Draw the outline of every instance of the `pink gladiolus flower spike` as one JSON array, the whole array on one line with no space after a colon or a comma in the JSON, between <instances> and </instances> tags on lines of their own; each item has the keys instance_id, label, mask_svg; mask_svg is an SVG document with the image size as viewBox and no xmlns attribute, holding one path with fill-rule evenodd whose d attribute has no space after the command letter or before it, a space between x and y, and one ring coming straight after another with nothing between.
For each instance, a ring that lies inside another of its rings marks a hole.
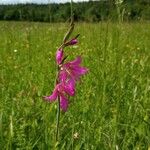
<instances>
[{"instance_id":1,"label":"pink gladiolus flower spike","mask_svg":"<svg viewBox=\"0 0 150 150\"><path fill-rule=\"evenodd\" d=\"M56 60L57 64L60 64L62 62L64 54L62 47L61 49L58 49L56 53Z\"/></svg>"},{"instance_id":2,"label":"pink gladiolus flower spike","mask_svg":"<svg viewBox=\"0 0 150 150\"><path fill-rule=\"evenodd\" d=\"M88 69L84 67L82 67L80 66L81 62L81 57L79 56L74 60L64 64L61 66L61 70L59 74L59 79L62 81L66 81L64 80L70 79L74 81L74 82L80 79L80 75L81 76L87 73L88 71Z\"/></svg>"},{"instance_id":3,"label":"pink gladiolus flower spike","mask_svg":"<svg viewBox=\"0 0 150 150\"><path fill-rule=\"evenodd\" d=\"M73 96L75 95L75 83L70 80L69 80L65 83L66 82L62 82L58 84L57 84L52 94L53 95L43 97L46 99L44 100L49 100L51 102L55 101L58 97L59 95L60 97L60 106L63 111L67 111L68 105L68 100L66 96L68 95Z\"/></svg>"}]
</instances>

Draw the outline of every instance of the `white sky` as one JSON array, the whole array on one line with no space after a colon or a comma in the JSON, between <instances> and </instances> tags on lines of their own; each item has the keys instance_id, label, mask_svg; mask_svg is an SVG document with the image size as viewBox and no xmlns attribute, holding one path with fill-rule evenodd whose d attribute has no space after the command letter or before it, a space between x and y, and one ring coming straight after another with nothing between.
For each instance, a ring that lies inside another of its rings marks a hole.
<instances>
[{"instance_id":1,"label":"white sky","mask_svg":"<svg viewBox=\"0 0 150 150\"><path fill-rule=\"evenodd\" d=\"M10 4L23 3L50 3L48 2L54 3L52 2L59 3L70 2L70 0L0 0L0 4ZM84 1L90 1L88 0L73 0L73 2Z\"/></svg>"}]
</instances>

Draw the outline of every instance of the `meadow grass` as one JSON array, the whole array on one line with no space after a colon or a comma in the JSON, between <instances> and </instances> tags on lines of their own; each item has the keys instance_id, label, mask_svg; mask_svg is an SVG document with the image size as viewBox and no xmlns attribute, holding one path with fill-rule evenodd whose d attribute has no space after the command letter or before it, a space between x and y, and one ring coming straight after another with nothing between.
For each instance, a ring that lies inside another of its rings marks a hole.
<instances>
[{"instance_id":1,"label":"meadow grass","mask_svg":"<svg viewBox=\"0 0 150 150\"><path fill-rule=\"evenodd\" d=\"M67 28L67 24L30 23L28 22L0 22L0 87L1 91L0 104L0 150L20 149L51 150L55 149L64 150L142 150L146 150L150 149L150 60L150 29L149 22L144 22L117 24L109 22L93 24L82 23L76 24L74 35L80 32L79 42L78 46L70 47L65 51L71 56L67 59L71 59L78 55L83 55L83 65L89 68L90 72L87 76L83 77L81 82L77 86L76 96L70 98L69 110L65 113L61 113L59 142L55 141L57 103L50 104L43 100L41 96L50 95L54 87L55 73L56 69L55 62L55 50L59 47Z\"/></svg>"}]
</instances>

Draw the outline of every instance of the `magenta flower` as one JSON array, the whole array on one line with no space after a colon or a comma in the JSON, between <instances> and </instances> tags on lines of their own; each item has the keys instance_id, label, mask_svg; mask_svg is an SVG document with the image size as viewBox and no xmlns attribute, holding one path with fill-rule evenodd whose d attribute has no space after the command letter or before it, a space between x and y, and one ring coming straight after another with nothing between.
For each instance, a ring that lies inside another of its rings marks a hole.
<instances>
[{"instance_id":1,"label":"magenta flower","mask_svg":"<svg viewBox=\"0 0 150 150\"><path fill-rule=\"evenodd\" d=\"M78 40L77 42L77 39L71 39L69 42L70 45L74 45L77 44Z\"/></svg>"},{"instance_id":2,"label":"magenta flower","mask_svg":"<svg viewBox=\"0 0 150 150\"><path fill-rule=\"evenodd\" d=\"M61 48L57 50L56 55L56 60L57 64L61 64L62 60L63 60L64 52L63 54L63 49Z\"/></svg>"},{"instance_id":3,"label":"magenta flower","mask_svg":"<svg viewBox=\"0 0 150 150\"><path fill-rule=\"evenodd\" d=\"M80 56L79 56L74 60L64 64L62 64L61 69L59 75L59 79L62 81L67 81L65 80L69 79L75 82L76 81L80 79L80 75L81 76L87 73L88 71L88 69L84 67L82 67L80 66L81 62L82 61Z\"/></svg>"},{"instance_id":4,"label":"magenta flower","mask_svg":"<svg viewBox=\"0 0 150 150\"><path fill-rule=\"evenodd\" d=\"M56 61L58 65L61 64L64 56L64 52L62 48L59 48L56 53ZM72 45L76 44L78 42L77 39L73 38L75 39L72 39L68 42L67 42L65 46Z\"/></svg>"},{"instance_id":5,"label":"magenta flower","mask_svg":"<svg viewBox=\"0 0 150 150\"><path fill-rule=\"evenodd\" d=\"M64 95L60 96L60 107L65 113L67 111L68 107L68 99L64 96L62 96Z\"/></svg>"},{"instance_id":6,"label":"magenta flower","mask_svg":"<svg viewBox=\"0 0 150 150\"><path fill-rule=\"evenodd\" d=\"M75 38L72 39L66 43L65 42L65 46L74 45L78 43L77 39Z\"/></svg>"},{"instance_id":7,"label":"magenta flower","mask_svg":"<svg viewBox=\"0 0 150 150\"><path fill-rule=\"evenodd\" d=\"M68 98L67 100L68 95L73 96L75 95L75 82L71 81L73 80L69 80L66 82L62 82L56 85L56 86L52 94L53 95L43 97L45 98L45 99L50 101L51 102L55 101L58 97L59 95L60 97L60 106L63 111L66 111L68 107Z\"/></svg>"}]
</instances>

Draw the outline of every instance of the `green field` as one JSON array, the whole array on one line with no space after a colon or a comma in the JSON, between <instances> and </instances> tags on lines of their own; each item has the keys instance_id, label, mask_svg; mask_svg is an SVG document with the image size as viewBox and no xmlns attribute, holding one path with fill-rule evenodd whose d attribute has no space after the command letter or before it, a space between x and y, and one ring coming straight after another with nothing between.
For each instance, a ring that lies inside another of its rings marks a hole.
<instances>
[{"instance_id":1,"label":"green field","mask_svg":"<svg viewBox=\"0 0 150 150\"><path fill-rule=\"evenodd\" d=\"M0 104L0 150L8 149L27 150L52 150L56 149L63 150L150 150L150 26L149 22L144 22L117 24L109 22L94 24L81 23L76 24L74 35L80 32L79 43L77 46L67 48L66 53L70 55L68 59L72 59L81 54L83 58L83 65L90 69L89 74L83 77L81 82L77 86L76 96L70 98L69 110L65 113L61 112L59 143L55 139L57 103L47 103L41 98L46 95L50 95L54 87L55 73L56 69L55 60L55 51L61 44L64 34L68 28L68 24L28 23L30 22L0 22L0 87L1 91Z\"/></svg>"}]
</instances>

